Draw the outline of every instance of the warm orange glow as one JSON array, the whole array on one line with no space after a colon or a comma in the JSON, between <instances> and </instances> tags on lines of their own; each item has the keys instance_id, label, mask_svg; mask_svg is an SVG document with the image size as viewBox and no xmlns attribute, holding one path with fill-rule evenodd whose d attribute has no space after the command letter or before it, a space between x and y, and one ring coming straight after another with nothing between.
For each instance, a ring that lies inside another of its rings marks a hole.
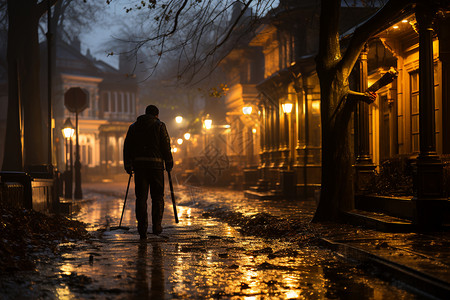
<instances>
[{"instance_id":1,"label":"warm orange glow","mask_svg":"<svg viewBox=\"0 0 450 300\"><path fill-rule=\"evenodd\" d=\"M250 106L244 106L243 109L243 114L248 115L250 115L252 112L252 107Z\"/></svg>"},{"instance_id":2,"label":"warm orange glow","mask_svg":"<svg viewBox=\"0 0 450 300\"><path fill-rule=\"evenodd\" d=\"M180 138L178 140L177 138L177 142L179 145L183 144L183 140L184 139Z\"/></svg>"},{"instance_id":3,"label":"warm orange glow","mask_svg":"<svg viewBox=\"0 0 450 300\"><path fill-rule=\"evenodd\" d=\"M320 101L312 101L311 105L313 110L316 112L318 112L320 109Z\"/></svg>"},{"instance_id":4,"label":"warm orange glow","mask_svg":"<svg viewBox=\"0 0 450 300\"><path fill-rule=\"evenodd\" d=\"M184 139L187 140L189 140L191 136L190 133L185 133L184 135Z\"/></svg>"},{"instance_id":5,"label":"warm orange glow","mask_svg":"<svg viewBox=\"0 0 450 300\"><path fill-rule=\"evenodd\" d=\"M293 104L288 102L282 104L282 108L284 113L291 113L293 108Z\"/></svg>"},{"instance_id":6,"label":"warm orange glow","mask_svg":"<svg viewBox=\"0 0 450 300\"><path fill-rule=\"evenodd\" d=\"M204 122L204 127L207 129L211 129L212 125L212 120L210 119L205 119Z\"/></svg>"},{"instance_id":7,"label":"warm orange glow","mask_svg":"<svg viewBox=\"0 0 450 300\"><path fill-rule=\"evenodd\" d=\"M176 119L176 123L180 124L183 120L183 117L181 116L176 116L175 121Z\"/></svg>"}]
</instances>

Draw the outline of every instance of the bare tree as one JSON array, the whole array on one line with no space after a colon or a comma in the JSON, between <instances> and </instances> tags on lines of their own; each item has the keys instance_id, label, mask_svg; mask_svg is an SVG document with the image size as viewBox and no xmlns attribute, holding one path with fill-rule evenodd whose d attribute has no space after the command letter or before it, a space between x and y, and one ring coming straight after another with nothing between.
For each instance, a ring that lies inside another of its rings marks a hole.
<instances>
[{"instance_id":1,"label":"bare tree","mask_svg":"<svg viewBox=\"0 0 450 300\"><path fill-rule=\"evenodd\" d=\"M210 0L206 1L192 0L174 0L150 1L136 1L136 5L124 7L128 14L133 14L134 20L141 20L138 26L133 26L133 34L123 25L124 31L115 36L120 41L128 43L127 51L136 53L141 50L147 54L149 76L155 74L157 67L166 66L168 62L176 64L176 78L191 82L201 78L202 71L208 73L216 67L219 62L227 53L223 50L238 42L240 36L244 36L247 30L260 21L260 16L270 10L276 1L272 0L268 1L255 0L241 1L232 0L220 1ZM241 31L241 35L236 34L237 29ZM246 26L241 25L245 19ZM108 3L118 0L112 0Z\"/></svg>"}]
</instances>

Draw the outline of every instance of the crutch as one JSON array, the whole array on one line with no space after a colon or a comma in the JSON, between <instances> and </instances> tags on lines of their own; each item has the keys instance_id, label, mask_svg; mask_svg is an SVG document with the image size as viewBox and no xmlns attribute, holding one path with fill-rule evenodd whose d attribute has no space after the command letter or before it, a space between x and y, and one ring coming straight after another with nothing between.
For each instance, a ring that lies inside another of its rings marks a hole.
<instances>
[{"instance_id":1,"label":"crutch","mask_svg":"<svg viewBox=\"0 0 450 300\"><path fill-rule=\"evenodd\" d=\"M121 226L122 221L125 208L127 197L129 189L131 179L132 175L132 173L131 172L128 181L125 198L122 211L121 217L120 221L119 226L115 226L110 228L110 230L119 230L117 229L129 230L129 227L123 226Z\"/></svg>"},{"instance_id":2,"label":"crutch","mask_svg":"<svg viewBox=\"0 0 450 300\"><path fill-rule=\"evenodd\" d=\"M169 183L171 194L173 208L174 212L175 222L178 223L179 223L179 221L177 213L175 198L174 193L172 180L170 171L167 171L168 175Z\"/></svg>"}]
</instances>

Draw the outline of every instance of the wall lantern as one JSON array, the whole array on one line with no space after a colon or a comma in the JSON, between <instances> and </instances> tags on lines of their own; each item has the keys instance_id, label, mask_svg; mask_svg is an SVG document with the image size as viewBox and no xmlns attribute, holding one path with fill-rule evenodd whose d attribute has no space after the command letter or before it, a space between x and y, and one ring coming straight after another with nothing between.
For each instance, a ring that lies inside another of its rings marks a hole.
<instances>
[{"instance_id":1,"label":"wall lantern","mask_svg":"<svg viewBox=\"0 0 450 300\"><path fill-rule=\"evenodd\" d=\"M184 135L184 139L187 140L189 140L191 136L191 134L189 133L185 133Z\"/></svg>"},{"instance_id":2,"label":"wall lantern","mask_svg":"<svg viewBox=\"0 0 450 300\"><path fill-rule=\"evenodd\" d=\"M179 124L183 121L183 117L181 116L176 116L175 121L177 121L175 122Z\"/></svg>"},{"instance_id":3,"label":"wall lantern","mask_svg":"<svg viewBox=\"0 0 450 300\"><path fill-rule=\"evenodd\" d=\"M289 102L286 102L282 103L282 108L284 113L291 113L293 108L293 103Z\"/></svg>"},{"instance_id":4,"label":"wall lantern","mask_svg":"<svg viewBox=\"0 0 450 300\"><path fill-rule=\"evenodd\" d=\"M319 113L320 111L320 101L318 100L313 101L311 102L311 106L313 110L314 113Z\"/></svg>"},{"instance_id":5,"label":"wall lantern","mask_svg":"<svg viewBox=\"0 0 450 300\"><path fill-rule=\"evenodd\" d=\"M252 106L244 106L243 109L243 114L246 115L250 115L252 112Z\"/></svg>"},{"instance_id":6,"label":"wall lantern","mask_svg":"<svg viewBox=\"0 0 450 300\"><path fill-rule=\"evenodd\" d=\"M177 140L177 144L179 145L183 144L183 139L182 138L178 138Z\"/></svg>"},{"instance_id":7,"label":"wall lantern","mask_svg":"<svg viewBox=\"0 0 450 300\"><path fill-rule=\"evenodd\" d=\"M62 133L64 137L64 138L68 139L72 137L75 131L74 127L70 120L70 118L67 118L64 124L63 123Z\"/></svg>"}]
</instances>

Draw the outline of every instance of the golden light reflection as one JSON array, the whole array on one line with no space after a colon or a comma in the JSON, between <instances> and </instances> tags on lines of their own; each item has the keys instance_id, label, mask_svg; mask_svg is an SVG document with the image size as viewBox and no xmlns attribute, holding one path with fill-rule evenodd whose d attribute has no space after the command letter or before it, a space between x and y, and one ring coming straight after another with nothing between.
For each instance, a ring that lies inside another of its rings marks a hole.
<instances>
[{"instance_id":1,"label":"golden light reflection","mask_svg":"<svg viewBox=\"0 0 450 300\"><path fill-rule=\"evenodd\" d=\"M63 264L61 267L62 274L66 275L70 275L71 274L73 270L73 266L69 264Z\"/></svg>"},{"instance_id":2,"label":"golden light reflection","mask_svg":"<svg viewBox=\"0 0 450 300\"><path fill-rule=\"evenodd\" d=\"M62 287L64 288L56 288L56 291L57 299L65 300L66 299L75 299L75 296L71 293L70 289L66 286Z\"/></svg>"},{"instance_id":3,"label":"golden light reflection","mask_svg":"<svg viewBox=\"0 0 450 300\"><path fill-rule=\"evenodd\" d=\"M286 298L289 299L294 299L299 298L300 294L295 291L291 291L293 290L289 291L286 294Z\"/></svg>"},{"instance_id":4,"label":"golden light reflection","mask_svg":"<svg viewBox=\"0 0 450 300\"><path fill-rule=\"evenodd\" d=\"M293 274L283 274L283 282L284 282L286 287L291 288L295 287L297 282L297 280Z\"/></svg>"}]
</instances>

